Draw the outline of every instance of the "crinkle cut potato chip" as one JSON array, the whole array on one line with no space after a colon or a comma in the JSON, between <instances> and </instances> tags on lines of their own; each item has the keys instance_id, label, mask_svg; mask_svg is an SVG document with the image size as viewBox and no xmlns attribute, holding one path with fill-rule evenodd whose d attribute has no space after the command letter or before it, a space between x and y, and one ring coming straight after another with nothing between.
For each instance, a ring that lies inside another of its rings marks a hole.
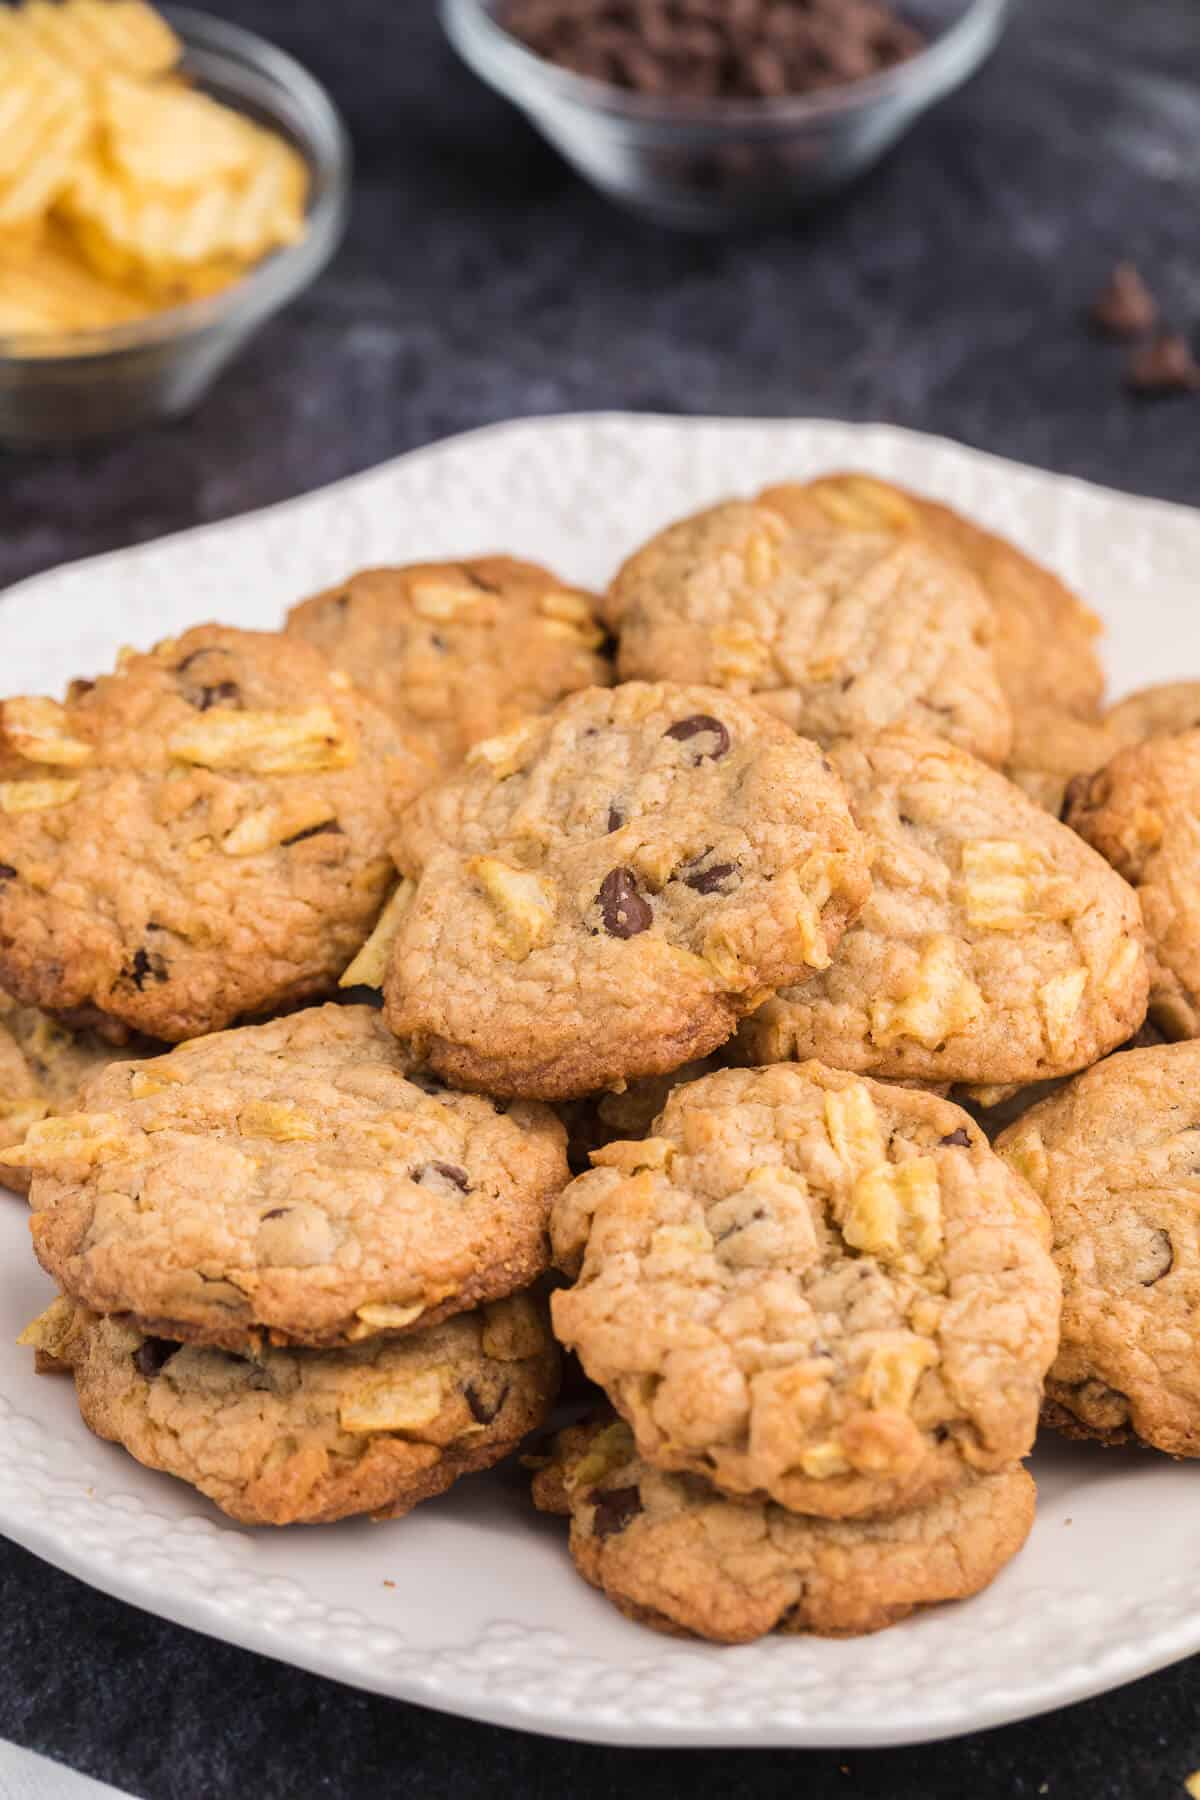
<instances>
[{"instance_id":1,"label":"crinkle cut potato chip","mask_svg":"<svg viewBox=\"0 0 1200 1800\"><path fill-rule=\"evenodd\" d=\"M90 129L86 90L77 76L34 50L8 51L0 34L0 232L38 224L65 187Z\"/></svg>"},{"instance_id":2,"label":"crinkle cut potato chip","mask_svg":"<svg viewBox=\"0 0 1200 1800\"><path fill-rule=\"evenodd\" d=\"M0 5L0 48L39 48L61 65L88 77L118 71L149 80L173 69L181 56L181 44L168 23L143 0L27 0L22 6Z\"/></svg>"},{"instance_id":3,"label":"crinkle cut potato chip","mask_svg":"<svg viewBox=\"0 0 1200 1800\"><path fill-rule=\"evenodd\" d=\"M237 281L270 254L303 238L309 180L305 159L283 137L193 88L177 70L183 47L168 23L142 0L0 0L0 334L20 340L22 353L52 355L58 350L36 340L120 325L219 291Z\"/></svg>"}]
</instances>

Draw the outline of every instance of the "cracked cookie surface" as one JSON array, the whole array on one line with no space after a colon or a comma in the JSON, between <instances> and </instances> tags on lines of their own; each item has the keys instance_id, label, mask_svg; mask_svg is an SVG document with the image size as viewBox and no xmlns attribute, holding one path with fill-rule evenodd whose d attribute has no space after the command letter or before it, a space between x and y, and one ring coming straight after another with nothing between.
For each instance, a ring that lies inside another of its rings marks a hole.
<instances>
[{"instance_id":1,"label":"cracked cookie surface","mask_svg":"<svg viewBox=\"0 0 1200 1800\"><path fill-rule=\"evenodd\" d=\"M667 528L629 559L614 580L607 609L620 634L618 668L621 679L645 678L708 683L754 699L800 732L824 742L901 723L943 736L996 763L1005 760L1011 740L1010 710L999 688L992 655L993 617L984 595L969 574L917 539L825 527L795 531L772 507L732 500Z\"/></svg>"},{"instance_id":2,"label":"cracked cookie surface","mask_svg":"<svg viewBox=\"0 0 1200 1800\"><path fill-rule=\"evenodd\" d=\"M1026 1454L1034 1438L1043 1377L1057 1346L1059 1293L1046 1216L1029 1187L996 1157L964 1111L933 1095L876 1083L811 1064L721 1072L674 1091L647 1141L608 1145L557 1202L551 1222L556 1261L576 1285L551 1297L555 1331L634 1429L640 1453L659 1468L702 1475L728 1493L771 1498L794 1511L833 1517L880 1515L928 1502L975 1472L993 1472Z\"/></svg>"},{"instance_id":3,"label":"cracked cookie surface","mask_svg":"<svg viewBox=\"0 0 1200 1800\"><path fill-rule=\"evenodd\" d=\"M996 1152L1034 1187L1049 1211L1054 1233L1053 1254L1064 1282L1060 1350L1047 1378L1047 1418L1066 1434L1121 1443L1134 1438L1177 1456L1200 1457L1200 1044L1188 1042L1127 1051L1109 1058L1033 1108L996 1140Z\"/></svg>"},{"instance_id":4,"label":"cracked cookie surface","mask_svg":"<svg viewBox=\"0 0 1200 1800\"><path fill-rule=\"evenodd\" d=\"M570 1550L579 1572L633 1620L667 1632L743 1644L770 1632L857 1635L884 1629L923 1606L967 1597L981 1591L1021 1548L1033 1523L1036 1495L1032 1477L1019 1466L971 1478L947 1496L894 1517L880 1520L831 1520L800 1516L770 1502L731 1502L698 1477L661 1472L640 1457L627 1425L602 1418L561 1431L553 1443L550 1464L534 1478L534 1500L541 1510L571 1515Z\"/></svg>"},{"instance_id":5,"label":"cracked cookie surface","mask_svg":"<svg viewBox=\"0 0 1200 1800\"><path fill-rule=\"evenodd\" d=\"M1200 863L1200 730L1152 739L1119 751L1100 771L1072 786L1065 812L1066 821L1135 888L1144 922L1150 967L1150 1014L1156 1024L1172 1039L1200 1036L1200 893L1196 881Z\"/></svg>"},{"instance_id":6,"label":"cracked cookie surface","mask_svg":"<svg viewBox=\"0 0 1200 1800\"><path fill-rule=\"evenodd\" d=\"M998 679L1016 714L1039 705L1083 719L1095 718L1104 687L1104 673L1095 649L1102 622L1058 577L1006 540L945 505L871 476L853 472L832 474L808 483L785 484L768 489L759 498L798 526L812 526L823 520L849 529L882 531L902 539L923 538L958 560L978 580L994 611L996 627L994 651Z\"/></svg>"},{"instance_id":7,"label":"cracked cookie surface","mask_svg":"<svg viewBox=\"0 0 1200 1800\"><path fill-rule=\"evenodd\" d=\"M766 1002L739 1030L738 1052L749 1063L809 1057L879 1076L991 1085L1034 1082L1073 1072L1119 1046L1139 1027L1145 1012L1148 982L1137 897L1077 835L1044 812L1001 775L944 743L912 734L890 733L830 750L871 853L873 892L828 969Z\"/></svg>"},{"instance_id":8,"label":"cracked cookie surface","mask_svg":"<svg viewBox=\"0 0 1200 1800\"><path fill-rule=\"evenodd\" d=\"M33 1126L19 1149L2 1153L8 1166L31 1168L34 1251L67 1295L96 1311L129 1313L152 1334L240 1349L264 1340L326 1346L417 1327L528 1286L548 1265L548 1208L568 1177L563 1128L547 1108L451 1092L407 1061L374 1008L330 1005L205 1038L137 1066L114 1065L84 1088L85 1112Z\"/></svg>"},{"instance_id":9,"label":"cracked cookie surface","mask_svg":"<svg viewBox=\"0 0 1200 1800\"><path fill-rule=\"evenodd\" d=\"M88 1008L146 1034L174 1041L331 990L377 918L391 875L386 847L397 809L429 772L384 713L359 695L308 646L276 635L213 626L199 627L144 654L127 653L114 675L74 684L65 704L27 696L0 704L0 983L22 1002L59 1012Z\"/></svg>"},{"instance_id":10,"label":"cracked cookie surface","mask_svg":"<svg viewBox=\"0 0 1200 1800\"><path fill-rule=\"evenodd\" d=\"M40 1368L68 1368L74 1377L81 1414L91 1431L126 1448L139 1462L188 1482L234 1518L248 1525L322 1524L360 1513L395 1519L448 1488L462 1475L494 1465L545 1420L557 1388L558 1357L541 1304L521 1295L450 1319L408 1337L325 1351L265 1350L254 1357L147 1336L126 1318L96 1316L59 1299L20 1339L37 1350Z\"/></svg>"},{"instance_id":11,"label":"cracked cookie surface","mask_svg":"<svg viewBox=\"0 0 1200 1800\"><path fill-rule=\"evenodd\" d=\"M440 765L456 763L473 743L505 730L524 714L544 712L570 691L610 682L612 670L601 649L607 635L597 619L593 597L566 584L546 568L505 556L488 556L456 562L369 569L291 609L286 631L312 644L422 743Z\"/></svg>"},{"instance_id":12,"label":"cracked cookie surface","mask_svg":"<svg viewBox=\"0 0 1200 1800\"><path fill-rule=\"evenodd\" d=\"M401 819L393 852L405 881L386 916L385 1008L389 1024L420 1056L456 1083L494 1093L566 1099L673 1069L707 1054L730 1035L739 1017L775 987L825 965L870 886L860 841L839 782L817 748L750 704L711 689L633 683L574 695L553 712L474 748L462 770L420 796Z\"/></svg>"}]
</instances>

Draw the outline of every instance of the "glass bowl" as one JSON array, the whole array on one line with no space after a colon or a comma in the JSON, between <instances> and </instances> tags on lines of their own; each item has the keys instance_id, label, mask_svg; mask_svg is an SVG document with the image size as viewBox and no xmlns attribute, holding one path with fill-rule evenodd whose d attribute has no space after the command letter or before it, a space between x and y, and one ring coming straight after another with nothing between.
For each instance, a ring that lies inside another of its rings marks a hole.
<instances>
[{"instance_id":1,"label":"glass bowl","mask_svg":"<svg viewBox=\"0 0 1200 1800\"><path fill-rule=\"evenodd\" d=\"M877 161L927 109L973 74L993 48L1007 19L1012 0L901 0L900 12L923 30L930 41L922 52L874 77L809 95L758 100L688 100L647 97L563 70L529 50L497 22L501 0L440 0L444 29L461 57L482 79L519 106L566 160L606 195L656 222L683 229L719 229L800 209L853 179Z\"/></svg>"},{"instance_id":2,"label":"glass bowl","mask_svg":"<svg viewBox=\"0 0 1200 1800\"><path fill-rule=\"evenodd\" d=\"M62 445L131 429L150 421L178 416L191 409L265 321L314 281L336 250L346 226L350 177L350 147L345 129L326 91L291 58L249 32L190 9L162 9L185 45L181 67L197 86L285 135L308 161L311 182L306 235L300 242L272 255L240 281L217 294L118 327L59 335L0 336L0 445L23 448Z\"/></svg>"}]
</instances>

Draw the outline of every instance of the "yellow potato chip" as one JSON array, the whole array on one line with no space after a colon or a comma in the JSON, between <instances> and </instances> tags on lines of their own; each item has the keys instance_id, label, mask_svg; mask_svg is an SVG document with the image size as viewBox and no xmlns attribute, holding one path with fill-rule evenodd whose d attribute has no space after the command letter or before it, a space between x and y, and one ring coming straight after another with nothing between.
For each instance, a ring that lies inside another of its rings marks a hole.
<instances>
[{"instance_id":1,"label":"yellow potato chip","mask_svg":"<svg viewBox=\"0 0 1200 1800\"><path fill-rule=\"evenodd\" d=\"M28 0L15 11L18 25L50 55L88 77L115 71L149 79L171 70L179 60L182 46L167 22L143 0Z\"/></svg>"},{"instance_id":2,"label":"yellow potato chip","mask_svg":"<svg viewBox=\"0 0 1200 1800\"><path fill-rule=\"evenodd\" d=\"M39 243L18 253L0 250L0 332L13 334L36 333L44 334L107 328L145 315L151 309L145 298L98 278L63 232L52 226Z\"/></svg>"},{"instance_id":3,"label":"yellow potato chip","mask_svg":"<svg viewBox=\"0 0 1200 1800\"><path fill-rule=\"evenodd\" d=\"M250 125L255 151L247 174L216 180L196 190L142 190L121 179L98 153L91 152L79 160L60 207L97 271L121 279L140 279L158 291L176 286L202 267L253 264L274 249L297 241L304 235L304 196L308 177L303 162L290 145Z\"/></svg>"},{"instance_id":4,"label":"yellow potato chip","mask_svg":"<svg viewBox=\"0 0 1200 1800\"><path fill-rule=\"evenodd\" d=\"M40 221L66 186L91 128L91 107L86 88L76 75L36 52L10 53L0 46L0 230L7 231Z\"/></svg>"},{"instance_id":5,"label":"yellow potato chip","mask_svg":"<svg viewBox=\"0 0 1200 1800\"><path fill-rule=\"evenodd\" d=\"M202 94L181 87L140 83L120 74L105 77L100 90L99 115L105 152L117 175L133 189L200 189L225 177L248 176L259 154L257 130L241 115Z\"/></svg>"}]
</instances>

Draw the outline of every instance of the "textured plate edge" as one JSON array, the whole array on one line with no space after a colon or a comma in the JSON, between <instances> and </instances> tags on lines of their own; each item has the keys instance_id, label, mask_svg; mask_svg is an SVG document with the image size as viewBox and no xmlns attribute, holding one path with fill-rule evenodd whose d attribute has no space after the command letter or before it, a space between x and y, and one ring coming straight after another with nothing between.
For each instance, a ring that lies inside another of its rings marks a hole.
<instances>
[{"instance_id":1,"label":"textured plate edge","mask_svg":"<svg viewBox=\"0 0 1200 1800\"><path fill-rule=\"evenodd\" d=\"M458 1689L452 1696L440 1691L434 1678L373 1676L339 1656L293 1640L269 1622L257 1620L247 1634L230 1632L230 1621L195 1595L172 1595L167 1605L155 1584L100 1565L49 1530L0 1503L0 1525L22 1547L100 1591L185 1627L349 1685L453 1715L569 1741L663 1747L861 1748L934 1742L1049 1712L1152 1673L1200 1649L1200 1613L1108 1647L1088 1663L1075 1665L1051 1695L1031 1687L996 1688L983 1703L957 1702L940 1711L928 1706L907 1716L899 1708L879 1730L861 1719L794 1722L779 1728L720 1723L657 1724L645 1718L608 1721L594 1712L571 1719L536 1715L533 1705ZM459 453L484 440L521 446L532 438L574 431L703 429L712 436L759 430L781 436L810 429L847 433L899 459L908 445L1027 483L1031 480L1091 506L1113 500L1145 517L1196 520L1193 508L1109 488L984 452L942 437L878 423L799 418L679 417L669 415L604 412L539 416L481 426L291 499L139 545L86 558L23 580L0 593L0 599L34 597L41 584L61 577L130 563L236 530L277 522L415 464Z\"/></svg>"},{"instance_id":2,"label":"textured plate edge","mask_svg":"<svg viewBox=\"0 0 1200 1800\"><path fill-rule=\"evenodd\" d=\"M356 487L387 476L411 463L453 453L478 442L556 430L624 428L646 425L676 429L693 427L732 433L748 430L837 430L874 438L899 453L909 444L963 458L981 467L1003 471L1007 476L1032 477L1094 501L1114 500L1158 517L1196 519L1197 508L1123 489L986 451L947 436L873 420L855 421L818 416L686 415L601 410L530 415L481 425L434 441L287 499L159 536L150 540L61 562L0 589L0 607L12 600L33 597L41 584L119 563L131 566L164 550L200 544L237 527L278 522L328 498L353 492Z\"/></svg>"},{"instance_id":3,"label":"textured plate edge","mask_svg":"<svg viewBox=\"0 0 1200 1800\"><path fill-rule=\"evenodd\" d=\"M672 1727L584 1718L578 1723L536 1714L518 1702L498 1702L477 1694L442 1695L434 1685L403 1678L389 1683L293 1640L275 1649L273 1639L287 1634L267 1623L255 1628L273 1641L248 1643L228 1631L228 1620L208 1619L205 1603L150 1598L151 1583L121 1578L118 1571L100 1570L31 1525L13 1525L0 1507L4 1535L41 1560L111 1598L232 1647L389 1700L420 1706L442 1714L555 1740L622 1748L835 1750L900 1748L939 1743L1044 1716L1149 1676L1200 1650L1200 1614L1192 1623L1190 1636L1147 1661L1127 1644L1111 1650L1105 1661L1081 1670L1054 1696L1042 1699L1017 1689L974 1711L950 1707L942 1717L927 1713L879 1730L858 1720L782 1728L693 1724ZM1108 1662L1136 1664L1123 1670L1104 1666Z\"/></svg>"}]
</instances>

